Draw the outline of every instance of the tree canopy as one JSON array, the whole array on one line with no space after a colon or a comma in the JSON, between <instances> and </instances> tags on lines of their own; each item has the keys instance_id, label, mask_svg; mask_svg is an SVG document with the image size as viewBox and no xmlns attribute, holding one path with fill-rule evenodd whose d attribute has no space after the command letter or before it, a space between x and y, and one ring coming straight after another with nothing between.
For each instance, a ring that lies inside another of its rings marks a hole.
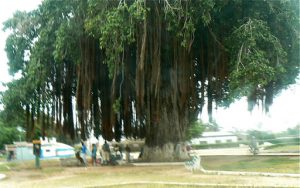
<instances>
[{"instance_id":1,"label":"tree canopy","mask_svg":"<svg viewBox=\"0 0 300 188\"><path fill-rule=\"evenodd\" d=\"M136 138L146 138L146 145L150 147L161 146L167 143L177 143L184 140L188 128L198 117L206 102L209 115L212 121L212 109L217 106L227 106L235 100L243 96L247 97L250 111L255 104L261 103L267 112L274 96L294 82L299 73L299 8L297 0L276 0L272 1L250 0L234 0L230 1L206 0L76 0L72 1L44 0L37 10L29 12L16 12L13 17L4 23L4 30L13 31L6 41L6 48L11 74L21 73L21 78L10 83L7 91L2 94L2 102L8 115L6 121L13 120L12 114L22 117L28 140L33 139L35 127L41 127L40 136L47 136L47 130L55 129L57 133L67 136L73 139L79 136L84 140L93 132L97 138L101 134L105 140L120 140L122 136Z\"/></svg>"}]
</instances>

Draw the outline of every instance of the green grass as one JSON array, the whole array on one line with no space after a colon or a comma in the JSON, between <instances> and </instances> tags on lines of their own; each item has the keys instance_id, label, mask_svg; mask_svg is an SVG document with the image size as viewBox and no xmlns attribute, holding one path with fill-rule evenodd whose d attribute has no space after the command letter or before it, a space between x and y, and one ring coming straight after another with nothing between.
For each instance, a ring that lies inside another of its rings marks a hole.
<instances>
[{"instance_id":1,"label":"green grass","mask_svg":"<svg viewBox=\"0 0 300 188\"><path fill-rule=\"evenodd\" d=\"M212 188L217 184L242 185L250 185L251 188L254 185L264 185L270 187L274 185L296 185L300 182L295 178L284 178L274 177L252 176L222 175L216 175L204 174L200 172L196 172L192 173L183 166L117 166L108 166L90 167L86 168L82 167L61 167L59 161L41 161L42 169L34 169L34 161L28 161L23 163L5 163L12 168L6 171L7 178L0 182L0 188L11 187L39 187L39 183L43 183L43 188L62 187L95 187L103 185L110 188L127 188L131 187L148 188L157 188L201 187L201 185L186 185L196 183L205 183L210 184ZM202 157L202 164L208 170L248 171L265 172L274 172L299 173L299 157L265 156L211 156L209 157ZM0 167L4 166L1 163ZM115 185L119 183L122 185Z\"/></svg>"},{"instance_id":2,"label":"green grass","mask_svg":"<svg viewBox=\"0 0 300 188\"><path fill-rule=\"evenodd\" d=\"M223 156L222 158L218 157L202 157L202 163L203 167L208 170L214 170L237 171L249 171L263 172L286 173L300 173L299 167L300 163L299 156L290 157L286 156Z\"/></svg>"},{"instance_id":3,"label":"green grass","mask_svg":"<svg viewBox=\"0 0 300 188\"><path fill-rule=\"evenodd\" d=\"M162 184L164 185L156 184L131 184L127 185L104 186L107 188L184 188L201 187L208 187L208 185L203 186L197 185L170 185ZM210 188L213 187L221 187L219 186L209 186Z\"/></svg>"},{"instance_id":4,"label":"green grass","mask_svg":"<svg viewBox=\"0 0 300 188\"><path fill-rule=\"evenodd\" d=\"M9 169L6 165L2 164L0 166L0 172L5 172L9 171Z\"/></svg>"},{"instance_id":5,"label":"green grass","mask_svg":"<svg viewBox=\"0 0 300 188\"><path fill-rule=\"evenodd\" d=\"M35 161L31 160L29 161L20 161L4 162L0 163L0 172L7 172L13 170L11 171L28 170L35 169ZM42 167L42 171L49 174L60 171L64 170L62 169L64 168L60 167L60 163L59 160L41 160L40 163ZM50 167L52 168L49 168Z\"/></svg>"},{"instance_id":6,"label":"green grass","mask_svg":"<svg viewBox=\"0 0 300 188\"><path fill-rule=\"evenodd\" d=\"M273 146L269 146L265 147L265 150L269 152L299 152L300 154L300 145L271 145Z\"/></svg>"},{"instance_id":7,"label":"green grass","mask_svg":"<svg viewBox=\"0 0 300 188\"><path fill-rule=\"evenodd\" d=\"M10 169L18 168L18 166L19 166L17 162L4 162L0 164L0 172L6 172L12 170Z\"/></svg>"}]
</instances>

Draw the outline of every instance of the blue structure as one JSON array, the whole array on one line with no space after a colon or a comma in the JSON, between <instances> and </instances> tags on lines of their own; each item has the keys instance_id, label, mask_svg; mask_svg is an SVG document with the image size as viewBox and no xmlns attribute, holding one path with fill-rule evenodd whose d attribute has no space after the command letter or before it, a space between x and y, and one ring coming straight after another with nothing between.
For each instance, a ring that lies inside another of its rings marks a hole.
<instances>
[{"instance_id":1,"label":"blue structure","mask_svg":"<svg viewBox=\"0 0 300 188\"><path fill-rule=\"evenodd\" d=\"M75 157L75 153L74 148L66 144L56 142L56 139L52 138L53 139L47 140L49 139L41 140L41 150L40 159L70 158ZM14 144L10 145L6 145L6 149L7 153L13 153L12 160L33 160L35 159L35 155L33 153L33 145L32 143L22 142L14 142Z\"/></svg>"}]
</instances>

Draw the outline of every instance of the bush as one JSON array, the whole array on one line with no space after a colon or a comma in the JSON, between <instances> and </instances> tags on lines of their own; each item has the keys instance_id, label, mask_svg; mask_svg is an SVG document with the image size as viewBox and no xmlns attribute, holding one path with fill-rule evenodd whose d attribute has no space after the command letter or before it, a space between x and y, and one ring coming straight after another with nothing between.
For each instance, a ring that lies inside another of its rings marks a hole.
<instances>
[{"instance_id":1,"label":"bush","mask_svg":"<svg viewBox=\"0 0 300 188\"><path fill-rule=\"evenodd\" d=\"M18 138L19 133L15 127L11 127L1 126L1 123L0 125L0 149L4 149L5 148L4 145L7 144L12 144L14 140L15 141L19 139Z\"/></svg>"}]
</instances>

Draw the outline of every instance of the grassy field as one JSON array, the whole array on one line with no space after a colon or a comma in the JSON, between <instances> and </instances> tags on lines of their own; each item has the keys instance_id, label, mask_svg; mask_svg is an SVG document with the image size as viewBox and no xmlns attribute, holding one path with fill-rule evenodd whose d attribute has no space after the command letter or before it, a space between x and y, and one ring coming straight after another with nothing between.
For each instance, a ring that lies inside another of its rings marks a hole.
<instances>
[{"instance_id":1,"label":"grassy field","mask_svg":"<svg viewBox=\"0 0 300 188\"><path fill-rule=\"evenodd\" d=\"M265 148L266 151L271 152L296 152L300 153L300 145L272 145L274 146L269 146Z\"/></svg>"},{"instance_id":2,"label":"grassy field","mask_svg":"<svg viewBox=\"0 0 300 188\"><path fill-rule=\"evenodd\" d=\"M237 171L244 171L263 172L286 173L300 173L300 161L299 156L221 156L223 157L217 156L212 156L208 157L202 157L202 163L204 168L210 170L214 170Z\"/></svg>"},{"instance_id":3,"label":"grassy field","mask_svg":"<svg viewBox=\"0 0 300 188\"><path fill-rule=\"evenodd\" d=\"M0 173L5 173L8 177L0 182L0 188L20 187L24 188L29 187L41 187L45 188L49 187L95 187L126 188L130 187L137 188L167 188L172 187L176 188L183 187L220 187L224 186L228 187L245 186L251 187L256 186L277 187L275 186L288 187L297 187L300 183L299 178L281 177L249 176L223 175L210 175L199 172L190 173L183 165L175 166L166 165L164 166L108 166L90 167L86 168L82 167L61 167L58 160L53 160L49 161L41 161L42 169L34 169L34 161L23 163L0 163ZM232 156L228 157L221 156L217 157L202 157L203 166L209 170L226 170L249 171L283 172L292 173L300 173L296 170L299 166L299 157L264 157L242 156Z\"/></svg>"}]
</instances>

